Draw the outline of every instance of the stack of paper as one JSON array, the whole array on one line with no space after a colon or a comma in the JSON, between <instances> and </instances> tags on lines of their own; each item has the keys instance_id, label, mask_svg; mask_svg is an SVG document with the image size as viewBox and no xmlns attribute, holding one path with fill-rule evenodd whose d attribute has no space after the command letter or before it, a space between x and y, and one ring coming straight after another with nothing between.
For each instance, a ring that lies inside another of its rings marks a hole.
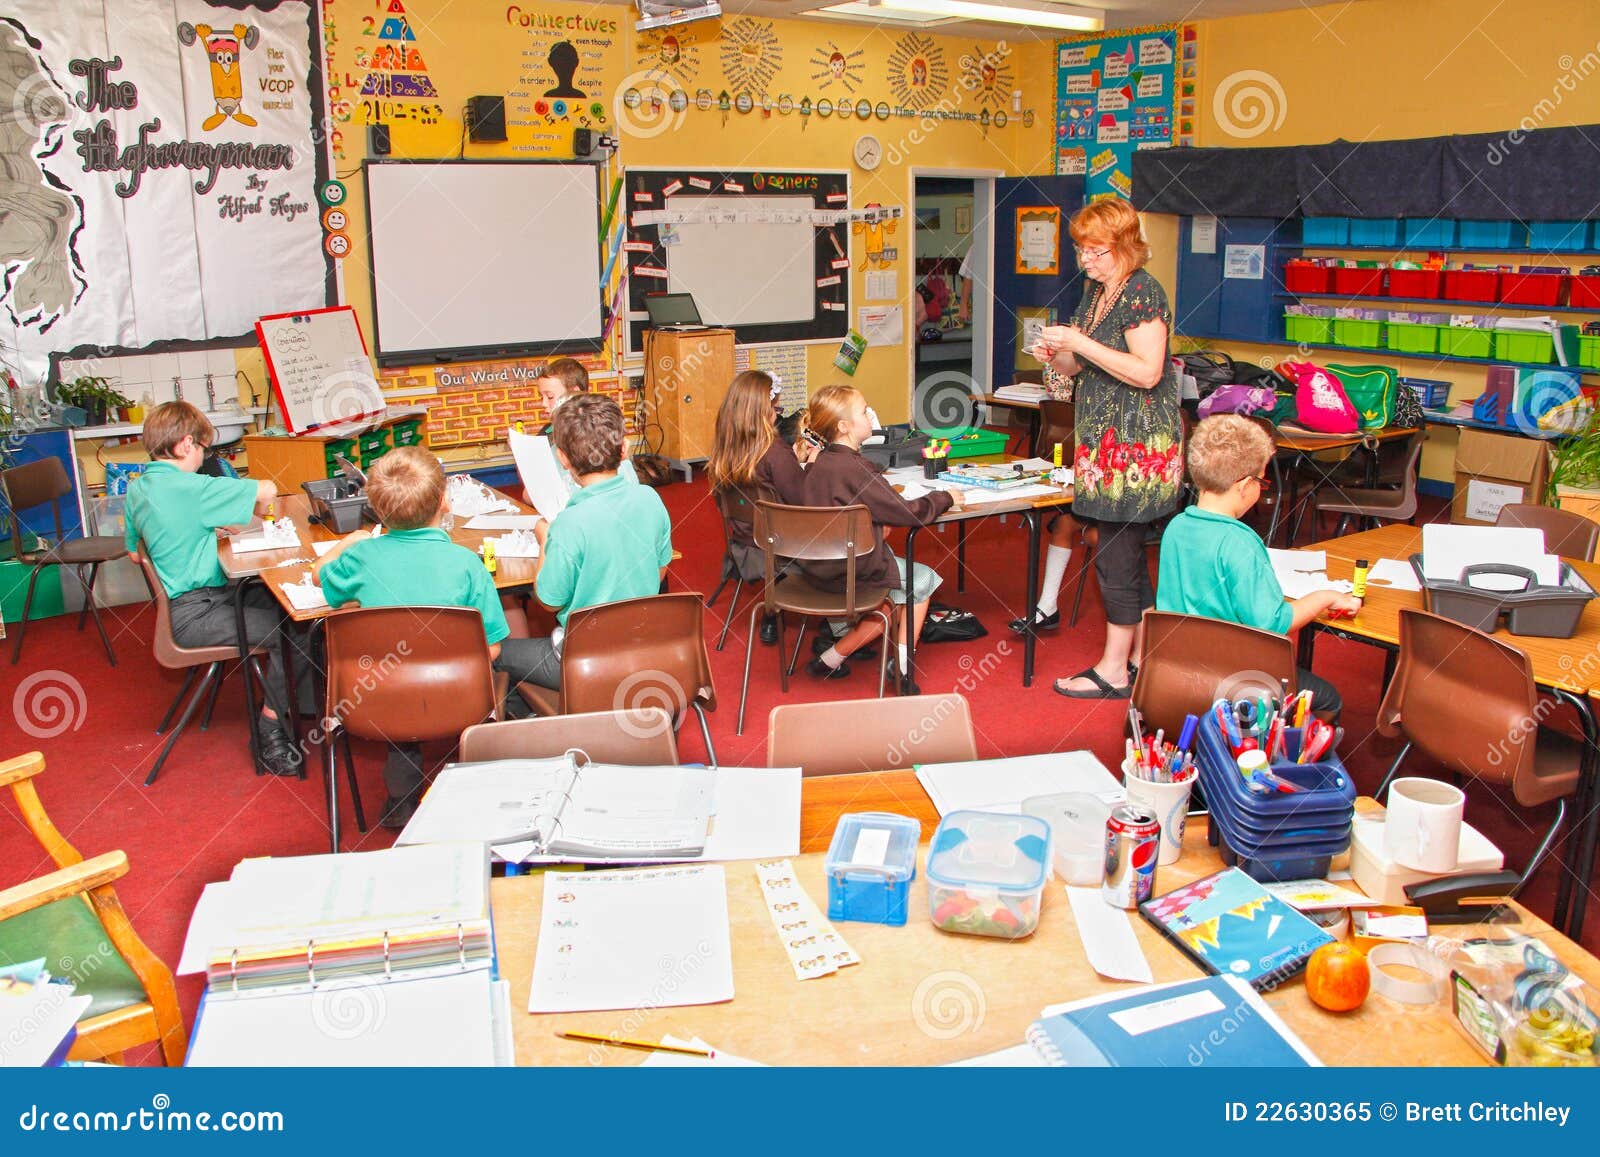
<instances>
[{"instance_id":1,"label":"stack of paper","mask_svg":"<svg viewBox=\"0 0 1600 1157\"><path fill-rule=\"evenodd\" d=\"M1008 813L1020 813L1022 801L1034 796L1070 792L1088 792L1109 803L1123 802L1124 789L1091 752L1081 751L968 762L920 765L915 774L942 817L958 809Z\"/></svg>"},{"instance_id":2,"label":"stack of paper","mask_svg":"<svg viewBox=\"0 0 1600 1157\"><path fill-rule=\"evenodd\" d=\"M1020 382L1002 386L994 391L996 398L1009 401L1036 402L1044 400L1047 396L1047 389L1042 385L1033 383Z\"/></svg>"},{"instance_id":3,"label":"stack of paper","mask_svg":"<svg viewBox=\"0 0 1600 1157\"><path fill-rule=\"evenodd\" d=\"M1296 599L1317 591L1335 590L1347 593L1353 588L1349 580L1330 580L1326 572L1326 555L1324 551L1267 549L1276 576L1285 598Z\"/></svg>"},{"instance_id":4,"label":"stack of paper","mask_svg":"<svg viewBox=\"0 0 1600 1157\"><path fill-rule=\"evenodd\" d=\"M565 508L571 492L565 474L556 458L549 437L529 435L512 430L508 432L508 441L528 500L545 519L552 520Z\"/></svg>"},{"instance_id":5,"label":"stack of paper","mask_svg":"<svg viewBox=\"0 0 1600 1157\"><path fill-rule=\"evenodd\" d=\"M1539 528L1483 527L1429 523L1423 526L1422 568L1428 580L1460 581L1464 568L1479 563L1499 563L1522 567L1534 572L1540 585L1558 585L1561 578L1561 562L1558 556L1546 553L1544 534ZM1471 585L1492 590L1514 590L1523 588L1524 580L1510 575L1481 575L1473 577Z\"/></svg>"}]
</instances>

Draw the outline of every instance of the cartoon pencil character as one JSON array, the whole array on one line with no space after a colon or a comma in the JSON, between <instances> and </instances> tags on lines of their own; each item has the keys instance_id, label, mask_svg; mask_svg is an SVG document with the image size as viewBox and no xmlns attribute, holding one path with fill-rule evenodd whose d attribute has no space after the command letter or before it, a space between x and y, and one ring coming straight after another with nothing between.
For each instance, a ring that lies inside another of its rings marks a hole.
<instances>
[{"instance_id":1,"label":"cartoon pencil character","mask_svg":"<svg viewBox=\"0 0 1600 1157\"><path fill-rule=\"evenodd\" d=\"M183 21L177 28L178 39L185 46L193 45L197 39L202 40L210 63L210 76L216 111L202 122L202 129L210 132L230 117L243 125L254 127L258 122L242 110L243 85L240 58L241 48L253 50L259 42L260 35L258 27L236 24L230 29L214 29L207 24L193 25Z\"/></svg>"},{"instance_id":2,"label":"cartoon pencil character","mask_svg":"<svg viewBox=\"0 0 1600 1157\"><path fill-rule=\"evenodd\" d=\"M864 235L864 258L859 270L873 269L884 270L892 268L892 263L884 258L887 234L894 232L898 222L892 218L874 221L859 221L852 224L852 233ZM882 207L878 203L869 203L864 207L870 210Z\"/></svg>"}]
</instances>

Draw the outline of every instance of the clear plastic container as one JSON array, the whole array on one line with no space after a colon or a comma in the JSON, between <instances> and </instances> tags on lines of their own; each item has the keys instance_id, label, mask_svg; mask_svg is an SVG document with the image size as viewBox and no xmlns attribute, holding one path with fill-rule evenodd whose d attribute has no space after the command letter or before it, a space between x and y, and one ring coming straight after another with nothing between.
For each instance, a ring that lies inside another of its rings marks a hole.
<instances>
[{"instance_id":1,"label":"clear plastic container","mask_svg":"<svg viewBox=\"0 0 1600 1157\"><path fill-rule=\"evenodd\" d=\"M909 886L915 875L921 824L916 819L890 813L846 813L839 818L825 862L828 885L828 917L834 919L902 926L906 923Z\"/></svg>"},{"instance_id":2,"label":"clear plastic container","mask_svg":"<svg viewBox=\"0 0 1600 1157\"><path fill-rule=\"evenodd\" d=\"M1050 860L1051 829L1048 823L1034 815L955 811L943 817L930 846L927 864L930 915L934 925L944 931L1017 939L1030 935L1038 926L1042 895Z\"/></svg>"},{"instance_id":3,"label":"clear plastic container","mask_svg":"<svg viewBox=\"0 0 1600 1157\"><path fill-rule=\"evenodd\" d=\"M1050 828L1052 846L1051 867L1067 885L1091 887L1101 884L1104 873L1106 823L1110 815L1110 806L1090 793L1068 792L1030 797L1022 801L1022 813L1044 820Z\"/></svg>"}]
</instances>

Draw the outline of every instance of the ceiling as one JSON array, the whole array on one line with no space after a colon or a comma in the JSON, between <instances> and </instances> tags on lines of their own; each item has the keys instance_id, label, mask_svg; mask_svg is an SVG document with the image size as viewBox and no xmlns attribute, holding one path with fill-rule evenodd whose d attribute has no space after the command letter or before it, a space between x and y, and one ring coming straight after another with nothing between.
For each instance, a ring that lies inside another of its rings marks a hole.
<instances>
[{"instance_id":1,"label":"ceiling","mask_svg":"<svg viewBox=\"0 0 1600 1157\"><path fill-rule=\"evenodd\" d=\"M876 24L895 30L917 29L987 40L1006 40L1012 44L1029 40L1054 40L1071 34L1054 30L963 19L927 24L907 24L875 17L836 19L809 17L806 13L838 0L721 0L724 13L757 15L773 18L794 18L832 24L851 23L868 26ZM1107 32L1116 28L1272 12L1309 7L1318 2L1335 3L1341 0L1083 0L1065 6L1103 10ZM631 6L634 0L606 0Z\"/></svg>"}]
</instances>

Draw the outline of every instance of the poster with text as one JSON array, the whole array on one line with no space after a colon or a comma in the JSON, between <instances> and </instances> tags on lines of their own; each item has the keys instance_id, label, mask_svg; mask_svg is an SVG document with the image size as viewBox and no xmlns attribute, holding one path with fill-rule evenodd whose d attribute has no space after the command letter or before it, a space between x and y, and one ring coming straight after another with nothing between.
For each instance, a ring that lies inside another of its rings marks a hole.
<instances>
[{"instance_id":1,"label":"poster with text","mask_svg":"<svg viewBox=\"0 0 1600 1157\"><path fill-rule=\"evenodd\" d=\"M329 279L316 198L322 156L313 127L322 107L314 4L301 0L225 5L193 0L11 0L0 20L0 108L12 111L0 120L0 265L0 338L28 377L42 377L50 353L78 349L127 350L170 339L206 340L247 335L260 315L326 305Z\"/></svg>"},{"instance_id":2,"label":"poster with text","mask_svg":"<svg viewBox=\"0 0 1600 1157\"><path fill-rule=\"evenodd\" d=\"M1131 193L1132 154L1141 149L1170 147L1174 139L1177 67L1184 27L1172 25L1122 31L1112 35L1057 41L1056 150L1058 175L1076 173L1086 175L1086 200L1112 196L1127 198Z\"/></svg>"}]
</instances>

